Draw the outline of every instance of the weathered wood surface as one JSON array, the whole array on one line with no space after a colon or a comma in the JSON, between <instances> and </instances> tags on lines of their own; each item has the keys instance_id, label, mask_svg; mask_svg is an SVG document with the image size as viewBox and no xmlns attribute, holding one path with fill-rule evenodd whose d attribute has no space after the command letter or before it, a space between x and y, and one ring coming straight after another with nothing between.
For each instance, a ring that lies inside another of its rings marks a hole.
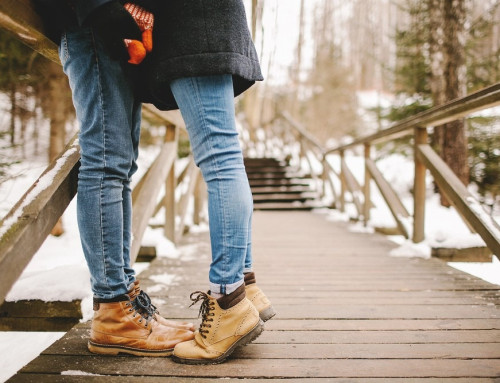
<instances>
[{"instance_id":1,"label":"weathered wood surface","mask_svg":"<svg viewBox=\"0 0 500 383\"><path fill-rule=\"evenodd\" d=\"M226 364L211 366L186 366L175 364L169 358L103 357L90 354L85 347L90 324L80 324L20 371L10 382L113 382L139 381L149 383L167 381L176 383L224 381L262 383L272 380L290 383L363 382L367 383L420 382L436 383L495 382L500 381L500 286L493 285L451 268L439 260L393 258L388 255L394 245L382 236L349 232L345 224L329 222L320 214L308 212L256 212L254 216L253 252L258 283L271 299L278 313L277 317L266 323L266 331L252 344L238 350ZM189 292L207 289L207 275L210 259L208 232L188 235L179 246L180 258L158 257L141 276L142 285L150 294L163 315L175 318L191 318L196 321L198 307L189 308Z\"/></svg>"}]
</instances>

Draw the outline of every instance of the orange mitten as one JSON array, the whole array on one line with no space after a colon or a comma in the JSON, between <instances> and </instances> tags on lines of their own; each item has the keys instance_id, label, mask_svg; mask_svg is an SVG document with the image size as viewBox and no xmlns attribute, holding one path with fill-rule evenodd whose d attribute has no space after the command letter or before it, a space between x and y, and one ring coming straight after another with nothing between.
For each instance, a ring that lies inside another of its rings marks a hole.
<instances>
[{"instance_id":1,"label":"orange mitten","mask_svg":"<svg viewBox=\"0 0 500 383\"><path fill-rule=\"evenodd\" d=\"M142 32L142 41L125 39L125 43L130 57L129 63L138 65L143 61L147 53L151 52L153 47L153 38L152 33L154 21L154 15L143 8L132 3L126 3L124 7L131 15L134 19Z\"/></svg>"}]
</instances>

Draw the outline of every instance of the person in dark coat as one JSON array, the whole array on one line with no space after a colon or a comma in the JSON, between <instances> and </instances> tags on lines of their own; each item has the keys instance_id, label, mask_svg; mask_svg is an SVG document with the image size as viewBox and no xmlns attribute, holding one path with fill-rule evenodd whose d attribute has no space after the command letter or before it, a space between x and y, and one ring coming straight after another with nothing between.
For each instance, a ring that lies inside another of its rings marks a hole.
<instances>
[{"instance_id":1,"label":"person in dark coat","mask_svg":"<svg viewBox=\"0 0 500 383\"><path fill-rule=\"evenodd\" d=\"M234 97L262 79L259 62L248 28L242 0L138 0L132 2L154 13L153 50L139 67L130 67L123 39L140 40L140 30L121 2L116 0L38 0L41 11L52 27L51 36L59 45L59 55L71 86L76 113L80 124L81 165L79 175L77 206L81 242L91 275L95 311L89 345L89 351L102 354L171 355L176 362L195 364L219 363L225 360L236 347L250 342L263 331L262 322L271 318L275 313L268 299L257 286L252 268L251 239L252 198L237 134L234 113ZM131 201L130 178L137 170L141 102L151 102L162 110L180 109L189 134L194 158L208 186L210 235L212 248L208 293L198 292L191 295L194 301L201 301L202 322L195 334L191 324L169 321L159 315L139 286L130 263L131 219Z\"/></svg>"}]
</instances>

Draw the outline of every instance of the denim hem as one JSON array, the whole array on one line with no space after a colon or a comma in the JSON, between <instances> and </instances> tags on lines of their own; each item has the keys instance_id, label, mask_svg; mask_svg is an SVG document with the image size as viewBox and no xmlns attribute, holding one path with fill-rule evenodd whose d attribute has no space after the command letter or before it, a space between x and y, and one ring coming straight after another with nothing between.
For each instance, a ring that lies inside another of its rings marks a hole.
<instances>
[{"instance_id":1,"label":"denim hem","mask_svg":"<svg viewBox=\"0 0 500 383\"><path fill-rule=\"evenodd\" d=\"M253 268L252 267L246 268L246 266L243 270L243 272L244 274L249 273L253 271Z\"/></svg>"},{"instance_id":2,"label":"denim hem","mask_svg":"<svg viewBox=\"0 0 500 383\"><path fill-rule=\"evenodd\" d=\"M216 284L211 282L209 283L209 287L211 292L216 293L227 295L228 295L233 292L240 286L244 283L244 279L243 279L231 284L225 284L227 285L221 284Z\"/></svg>"}]
</instances>

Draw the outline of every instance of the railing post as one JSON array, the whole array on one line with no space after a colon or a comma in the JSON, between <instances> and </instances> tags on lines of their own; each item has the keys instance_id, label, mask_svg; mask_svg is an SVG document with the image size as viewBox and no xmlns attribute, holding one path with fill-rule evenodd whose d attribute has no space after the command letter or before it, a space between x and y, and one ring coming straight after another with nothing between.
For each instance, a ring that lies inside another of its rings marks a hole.
<instances>
[{"instance_id":1,"label":"railing post","mask_svg":"<svg viewBox=\"0 0 500 383\"><path fill-rule=\"evenodd\" d=\"M425 210L426 188L425 178L426 176L426 168L423 162L419 159L418 152L418 145L423 144L427 144L428 138L427 130L424 126L415 128L414 145L414 161L415 165L414 188L414 209L413 232L413 242L416 243L423 241L425 238Z\"/></svg>"},{"instance_id":2,"label":"railing post","mask_svg":"<svg viewBox=\"0 0 500 383\"><path fill-rule=\"evenodd\" d=\"M165 217L164 234L166 238L175 243L175 220L176 214L175 191L176 187L175 166L175 160L167 176L165 184ZM167 125L166 128L165 141L177 141L178 129L176 129L175 125Z\"/></svg>"},{"instance_id":3,"label":"railing post","mask_svg":"<svg viewBox=\"0 0 500 383\"><path fill-rule=\"evenodd\" d=\"M345 212L345 202L346 184L344 168L343 164L344 162L344 151L342 150L339 152L341 165L340 168L340 179L341 183L340 200L340 210L341 212Z\"/></svg>"},{"instance_id":4,"label":"railing post","mask_svg":"<svg viewBox=\"0 0 500 383\"><path fill-rule=\"evenodd\" d=\"M364 146L365 167L364 186L364 201L363 214L364 226L367 226L370 218L371 198L371 192L370 188L371 178L370 173L368 169L368 162L371 158L371 146L368 142Z\"/></svg>"}]
</instances>

